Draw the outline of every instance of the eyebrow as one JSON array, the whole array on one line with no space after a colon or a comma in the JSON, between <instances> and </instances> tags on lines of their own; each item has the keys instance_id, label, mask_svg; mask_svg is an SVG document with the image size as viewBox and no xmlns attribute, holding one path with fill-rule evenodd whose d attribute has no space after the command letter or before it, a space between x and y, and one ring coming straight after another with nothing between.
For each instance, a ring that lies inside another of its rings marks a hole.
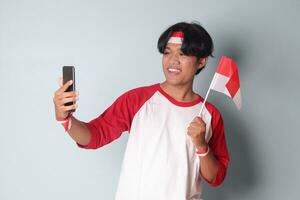
<instances>
[{"instance_id":1,"label":"eyebrow","mask_svg":"<svg viewBox=\"0 0 300 200\"><path fill-rule=\"evenodd\" d=\"M165 49L166 50L172 50L170 47L166 46ZM181 51L181 48L177 48L173 50L177 50Z\"/></svg>"},{"instance_id":2,"label":"eyebrow","mask_svg":"<svg viewBox=\"0 0 300 200\"><path fill-rule=\"evenodd\" d=\"M165 51L172 51L172 49L171 48L166 46L164 50ZM178 52L183 53L182 49L181 48L177 48L173 51L180 51Z\"/></svg>"}]
</instances>

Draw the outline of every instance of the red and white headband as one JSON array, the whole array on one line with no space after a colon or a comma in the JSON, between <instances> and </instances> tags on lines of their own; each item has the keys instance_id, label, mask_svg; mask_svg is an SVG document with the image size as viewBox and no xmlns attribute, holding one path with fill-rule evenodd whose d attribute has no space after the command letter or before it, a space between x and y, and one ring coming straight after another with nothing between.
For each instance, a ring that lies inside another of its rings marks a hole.
<instances>
[{"instance_id":1,"label":"red and white headband","mask_svg":"<svg viewBox=\"0 0 300 200\"><path fill-rule=\"evenodd\" d=\"M179 32L174 32L171 36L168 41L168 43L178 44L182 44L184 37L184 33L181 31L177 31Z\"/></svg>"}]
</instances>

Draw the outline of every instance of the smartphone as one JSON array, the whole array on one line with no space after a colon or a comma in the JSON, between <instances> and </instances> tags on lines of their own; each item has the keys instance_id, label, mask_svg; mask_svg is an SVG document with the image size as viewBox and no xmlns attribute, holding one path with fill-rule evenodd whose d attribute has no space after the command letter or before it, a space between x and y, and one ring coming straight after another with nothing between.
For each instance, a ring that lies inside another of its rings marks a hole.
<instances>
[{"instance_id":1,"label":"smartphone","mask_svg":"<svg viewBox=\"0 0 300 200\"><path fill-rule=\"evenodd\" d=\"M63 84L64 84L69 81L71 80L73 81L72 85L71 85L67 88L65 92L68 92L75 91L75 67L73 66L63 66ZM69 106L74 104L74 102L69 102L64 104L65 106ZM73 112L76 110L72 110L69 112Z\"/></svg>"}]
</instances>

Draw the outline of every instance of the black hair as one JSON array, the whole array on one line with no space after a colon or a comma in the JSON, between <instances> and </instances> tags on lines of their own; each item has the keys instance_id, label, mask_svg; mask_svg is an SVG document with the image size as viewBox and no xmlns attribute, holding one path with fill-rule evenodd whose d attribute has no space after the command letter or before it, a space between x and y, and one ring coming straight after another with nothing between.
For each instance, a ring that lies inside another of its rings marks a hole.
<instances>
[{"instance_id":1,"label":"black hair","mask_svg":"<svg viewBox=\"0 0 300 200\"><path fill-rule=\"evenodd\" d=\"M182 31L184 33L184 37L183 42L181 47L181 51L186 55L191 56L196 56L198 61L200 58L204 58L210 56L214 57L213 56L212 54L213 50L213 43L212 39L209 34L199 23L193 22L191 23L181 22L173 25L163 32L159 38L157 45L159 52L163 54L169 40L169 39L174 32ZM196 75L200 73L200 72L204 67L202 68L197 70Z\"/></svg>"}]
</instances>

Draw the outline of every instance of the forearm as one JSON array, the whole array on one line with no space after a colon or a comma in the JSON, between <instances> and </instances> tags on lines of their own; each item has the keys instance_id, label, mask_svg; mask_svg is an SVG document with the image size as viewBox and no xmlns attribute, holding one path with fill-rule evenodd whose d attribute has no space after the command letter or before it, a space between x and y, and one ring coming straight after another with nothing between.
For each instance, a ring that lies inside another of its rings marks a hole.
<instances>
[{"instance_id":1,"label":"forearm","mask_svg":"<svg viewBox=\"0 0 300 200\"><path fill-rule=\"evenodd\" d=\"M212 151L209 151L209 152L206 156L202 157L199 156L200 162L200 172L201 174L207 181L212 182L216 179L217 174L218 170L218 162L215 157Z\"/></svg>"},{"instance_id":2,"label":"forearm","mask_svg":"<svg viewBox=\"0 0 300 200\"><path fill-rule=\"evenodd\" d=\"M90 132L88 128L85 124L84 122L78 120L73 116L71 116L72 123L71 128L67 131L73 140L79 144L84 146L89 144L90 140ZM65 125L63 124L62 124L63 126Z\"/></svg>"}]
</instances>

